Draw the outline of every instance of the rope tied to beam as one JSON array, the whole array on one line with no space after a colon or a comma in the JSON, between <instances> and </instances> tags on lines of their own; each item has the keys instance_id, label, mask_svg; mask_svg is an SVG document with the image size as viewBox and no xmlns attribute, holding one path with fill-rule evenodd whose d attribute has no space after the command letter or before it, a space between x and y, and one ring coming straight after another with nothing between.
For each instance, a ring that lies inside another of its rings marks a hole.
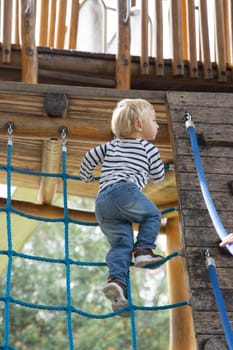
<instances>
[{"instance_id":1,"label":"rope tied to beam","mask_svg":"<svg viewBox=\"0 0 233 350\"><path fill-rule=\"evenodd\" d=\"M0 169L5 170L7 174L7 199L5 208L0 208L0 212L5 212L7 221L7 250L0 250L0 255L7 256L8 260L6 279L6 288L5 295L0 296L0 302L3 302L5 311L4 316L4 344L0 344L0 349L10 349L17 350L10 345L10 307L12 303L23 307L44 310L65 312L66 314L68 339L69 343L69 350L74 350L74 346L72 322L72 314L78 314L81 316L92 319L104 319L114 317L126 311L130 312L131 329L132 337L132 349L137 350L137 346L135 316L135 311L152 311L165 310L189 305L189 301L183 301L172 304L157 306L140 306L133 303L131 291L130 272L128 272L127 281L128 307L109 313L100 315L86 312L76 307L72 304L71 293L71 276L70 271L71 265L84 266L106 266L106 263L89 261L89 262L78 261L71 258L69 248L69 223L75 223L81 225L85 225L96 226L96 223L84 223L70 218L68 210L67 180L71 178L67 171L66 160L67 162L67 152L66 141L67 129L61 126L60 130L62 141L62 169L61 174L47 174L12 167L12 145L13 147L12 136L14 127L11 123L8 128L7 162L6 166L0 165ZM66 284L66 305L45 305L23 301L19 299L15 298L11 295L11 282L13 261L13 257L41 262L56 264L62 264L65 266ZM14 171L32 175L49 176L59 176L63 182L63 206L64 214L61 219L56 219L42 218L38 216L29 215L17 210L13 209L11 203L11 173ZM34 256L18 252L13 249L11 226L11 214L23 216L26 218L40 221L63 222L64 226L64 259L51 258L47 258L39 256ZM174 252L167 256L160 262L152 265L162 265L173 258L181 256L183 252ZM164 211L165 214L170 211L177 210L176 208L171 208ZM134 266L133 261L130 267ZM77 176L75 180L80 180Z\"/></svg>"}]
</instances>

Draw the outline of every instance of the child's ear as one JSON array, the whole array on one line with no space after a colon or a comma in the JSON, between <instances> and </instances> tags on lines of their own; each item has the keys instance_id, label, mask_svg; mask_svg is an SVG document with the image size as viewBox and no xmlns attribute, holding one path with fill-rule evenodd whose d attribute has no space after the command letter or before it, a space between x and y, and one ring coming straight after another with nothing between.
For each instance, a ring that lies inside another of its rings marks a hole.
<instances>
[{"instance_id":1,"label":"child's ear","mask_svg":"<svg viewBox=\"0 0 233 350\"><path fill-rule=\"evenodd\" d=\"M134 122L134 126L135 130L140 132L141 130L142 132L142 121L140 120L135 120Z\"/></svg>"}]
</instances>

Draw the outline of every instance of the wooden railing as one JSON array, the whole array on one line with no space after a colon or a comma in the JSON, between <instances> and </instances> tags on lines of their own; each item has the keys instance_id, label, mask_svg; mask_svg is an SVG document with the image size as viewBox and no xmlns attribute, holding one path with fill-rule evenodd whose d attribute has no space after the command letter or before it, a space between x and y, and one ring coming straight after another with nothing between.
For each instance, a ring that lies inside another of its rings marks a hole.
<instances>
[{"instance_id":1,"label":"wooden railing","mask_svg":"<svg viewBox=\"0 0 233 350\"><path fill-rule=\"evenodd\" d=\"M2 30L0 34L2 45L2 63L7 64L11 62L11 50L12 44L20 44L22 51L22 81L35 83L37 79L37 47L42 46L62 49L81 50L81 32L87 35L90 27L90 18L94 19L92 24L93 42L98 42L101 53L109 53L109 44L115 40L116 54L116 85L120 88L130 88L130 71L131 57L134 53L135 47L132 46L132 39L137 33L137 26L134 22L136 17L140 26L140 37L136 46L140 46L140 74L145 75L151 73L149 69L149 57L154 58L154 76L161 76L165 75L164 63L167 58L171 59L173 76L183 76L186 62L188 66L188 73L190 78L213 79L213 65L217 66L217 81L226 82L233 78L231 74L233 58L233 0L142 0L113 0L110 8L104 0L0 0L0 18ZM83 22L83 17L88 6L93 15ZM170 53L170 57L166 56L167 48ZM84 23L80 29L80 23ZM111 30L113 34L109 37Z\"/></svg>"}]
</instances>

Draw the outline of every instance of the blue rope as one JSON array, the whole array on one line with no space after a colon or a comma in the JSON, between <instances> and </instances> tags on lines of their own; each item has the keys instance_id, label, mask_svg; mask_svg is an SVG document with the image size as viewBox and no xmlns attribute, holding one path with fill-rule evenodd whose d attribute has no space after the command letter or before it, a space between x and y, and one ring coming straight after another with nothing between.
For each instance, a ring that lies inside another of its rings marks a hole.
<instances>
[{"instance_id":1,"label":"blue rope","mask_svg":"<svg viewBox=\"0 0 233 350\"><path fill-rule=\"evenodd\" d=\"M196 135L194 125L191 121L191 115L188 113L186 121L186 126L188 129L189 134L193 152L194 156L194 159L198 176L201 189L205 203L212 221L217 233L222 241L228 234L223 225L216 209L212 198L209 191L202 164ZM227 245L227 248L233 256L233 243Z\"/></svg>"},{"instance_id":2,"label":"blue rope","mask_svg":"<svg viewBox=\"0 0 233 350\"><path fill-rule=\"evenodd\" d=\"M8 261L6 279L6 289L5 296L0 296L0 302L3 302L5 306L4 325L4 344L0 344L0 349L9 350L17 350L9 344L10 340L10 305L13 303L23 307L44 310L65 312L67 317L67 330L68 334L69 350L74 350L72 322L72 314L78 314L83 317L97 319L104 319L113 317L125 312L129 312L131 325L132 339L132 349L137 350L137 335L136 328L135 311L140 310L153 311L164 310L189 305L188 301L182 301L174 304L150 307L135 305L134 306L131 293L130 270L127 277L127 288L128 306L117 311L100 315L86 312L73 306L71 294L71 265L84 266L106 266L106 262L87 262L74 260L70 258L69 245L69 224L72 223L80 225L93 226L97 226L96 222L92 223L84 222L78 220L74 220L69 217L69 213L67 195L67 180L70 179L79 181L80 177L70 175L66 173L66 158L67 156L65 143L64 139L62 150L62 173L53 173L37 172L18 168L11 166L12 150L12 140L9 136L7 151L7 166L0 165L0 170L5 170L7 174L7 199L5 208L0 208L0 212L5 212L6 216L7 225L8 245L7 250L0 250L0 255L4 255L8 257ZM15 298L11 296L11 278L13 257L56 264L64 264L66 271L66 305L45 305L26 302ZM24 212L12 208L11 203L11 172L38 176L59 177L63 183L63 209L64 207L63 217L58 219L44 218L38 216L25 214ZM49 222L62 222L64 225L64 240L65 244L64 251L64 259L49 258L38 256L34 256L17 252L13 249L11 227L11 214L15 214L33 220ZM180 252L174 252L167 256L159 263L150 265L146 268L156 267L165 263L169 260L180 255ZM176 208L170 208L162 211L162 215L178 210ZM172 169L169 165L166 170ZM133 261L130 266L134 266Z\"/></svg>"},{"instance_id":3,"label":"blue rope","mask_svg":"<svg viewBox=\"0 0 233 350\"><path fill-rule=\"evenodd\" d=\"M233 350L233 334L227 312L224 302L224 301L220 288L216 271L215 264L213 258L207 257L207 263L208 273L212 284L213 290L215 297L219 313L220 313L221 322L223 327L225 336L229 349L229 350Z\"/></svg>"}]
</instances>

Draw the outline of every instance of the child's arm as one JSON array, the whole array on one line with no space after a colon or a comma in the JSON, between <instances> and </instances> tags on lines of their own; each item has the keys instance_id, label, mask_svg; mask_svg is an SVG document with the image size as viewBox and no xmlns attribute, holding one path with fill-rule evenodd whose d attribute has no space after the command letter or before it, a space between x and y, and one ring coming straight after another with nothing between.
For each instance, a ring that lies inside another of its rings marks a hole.
<instances>
[{"instance_id":1,"label":"child's arm","mask_svg":"<svg viewBox=\"0 0 233 350\"><path fill-rule=\"evenodd\" d=\"M106 153L106 144L102 145L100 145L88 151L83 158L83 159L80 166L80 176L82 181L85 181L90 182L95 180L95 178L92 172L99 163L100 165L103 161Z\"/></svg>"},{"instance_id":2,"label":"child's arm","mask_svg":"<svg viewBox=\"0 0 233 350\"><path fill-rule=\"evenodd\" d=\"M156 147L154 147L150 152L149 163L150 161L150 166L149 177L150 181L154 182L158 182L161 181L165 177L165 173L164 164L160 158L160 153Z\"/></svg>"}]
</instances>

